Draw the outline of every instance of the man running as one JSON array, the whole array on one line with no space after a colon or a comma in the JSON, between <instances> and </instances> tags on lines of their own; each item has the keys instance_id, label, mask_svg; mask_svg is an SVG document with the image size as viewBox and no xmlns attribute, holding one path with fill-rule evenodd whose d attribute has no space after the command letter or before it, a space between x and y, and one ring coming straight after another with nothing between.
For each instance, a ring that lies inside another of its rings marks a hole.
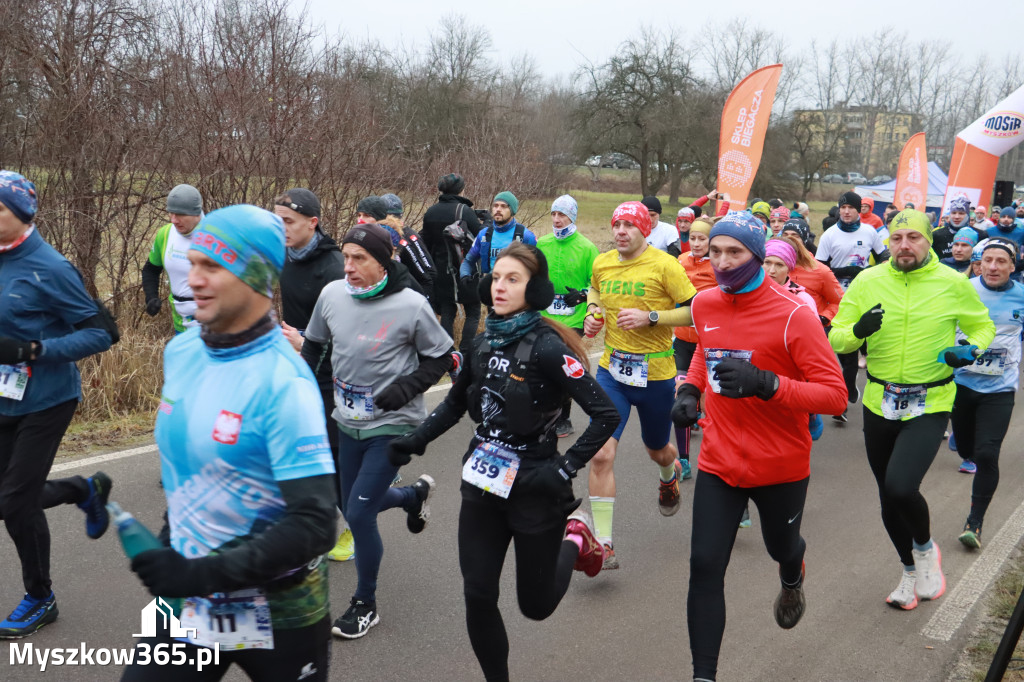
<instances>
[{"instance_id":1,"label":"man running","mask_svg":"<svg viewBox=\"0 0 1024 682\"><path fill-rule=\"evenodd\" d=\"M593 459L589 479L589 492L596 533L605 548L605 569L619 568L612 538L613 511L616 489L613 467L618 445L632 407L636 407L641 426L641 438L650 457L660 468L659 511L666 516L674 515L679 507L679 482L682 472L676 448L670 441L672 431L670 413L674 392L673 327L692 324L687 305L696 292L678 260L646 243L652 227L648 210L640 201L622 203L613 214L611 222L615 249L599 255L595 261L584 326L586 336L595 336L606 322L605 348L596 377L615 405L621 420L615 432Z\"/></svg>"},{"instance_id":2,"label":"man running","mask_svg":"<svg viewBox=\"0 0 1024 682\"><path fill-rule=\"evenodd\" d=\"M452 367L452 340L442 329L427 299L413 288L414 280L403 265L393 260L390 234L380 225L359 224L349 229L342 242L346 279L328 284L321 293L305 336L302 354L314 369L323 361L327 343L334 345L330 360L335 392L333 417L339 429L340 470L342 510L354 536L357 585L348 610L334 622L332 633L349 640L362 637L380 621L376 600L377 578L384 553L376 516L383 511L401 506L408 514L407 527L414 534L423 531L428 517L427 500L434 484L432 477L422 475L411 487L390 487L399 469L388 462L387 448L393 439L411 431L427 417L422 393Z\"/></svg>"},{"instance_id":3,"label":"man running","mask_svg":"<svg viewBox=\"0 0 1024 682\"><path fill-rule=\"evenodd\" d=\"M486 275L492 268L500 251L514 241L536 246L537 242L535 234L524 225L514 219L519 207L519 200L509 191L504 191L497 194L492 202L491 211L494 225L481 229L478 233L470 250L466 255L459 272L460 279L475 278L475 266L479 264L479 275Z\"/></svg>"},{"instance_id":4,"label":"man running","mask_svg":"<svg viewBox=\"0 0 1024 682\"><path fill-rule=\"evenodd\" d=\"M50 533L44 509L75 502L87 513L86 534L95 539L104 534L109 521L105 507L111 480L100 471L88 480L80 476L48 481L47 477L65 432L82 397L80 374L74 362L110 348L112 338L75 268L43 239L33 222L38 207L35 185L20 174L0 169L0 514L20 559L25 597L0 624L0 639L23 638L57 619L58 611L50 577Z\"/></svg>"},{"instance_id":5,"label":"man running","mask_svg":"<svg viewBox=\"0 0 1024 682\"><path fill-rule=\"evenodd\" d=\"M555 289L555 300L540 315L562 323L582 337L583 323L586 310L587 290L591 282L593 264L599 253L597 247L578 230L575 223L578 211L577 201L568 195L563 195L555 199L551 207L552 234L541 236L536 247L546 256L549 268L548 275ZM561 439L575 432L570 418L571 397L567 395L563 398L562 411L554 426L555 435Z\"/></svg>"},{"instance_id":6,"label":"man running","mask_svg":"<svg viewBox=\"0 0 1024 682\"><path fill-rule=\"evenodd\" d=\"M151 316L158 315L162 304L159 294L160 273L164 270L168 273L173 326L176 334L199 324L193 318L196 305L187 281L190 264L186 254L190 247L190 237L203 215L201 194L194 186L181 184L174 187L168 195L166 208L171 221L158 230L150 253L142 272L142 284L146 299L146 313Z\"/></svg>"},{"instance_id":7,"label":"man running","mask_svg":"<svg viewBox=\"0 0 1024 682\"><path fill-rule=\"evenodd\" d=\"M1024 325L1024 285L1010 280L1017 258L1017 245L1012 241L996 237L986 241L982 246L981 275L970 280L996 327L995 339L984 353L973 363L955 371L956 395L952 410L951 421L957 442L958 454L975 468L970 509L959 541L969 548L980 548L984 517L999 481L998 460L1002 443L1008 428L1019 383L1019 367L1021 356L1021 336Z\"/></svg>"},{"instance_id":8,"label":"man running","mask_svg":"<svg viewBox=\"0 0 1024 682\"><path fill-rule=\"evenodd\" d=\"M221 649L219 665L189 674L183 666L160 666L140 648L122 679L130 682L219 679L236 663L253 679L327 680L330 649L327 566L322 556L335 542L334 469L315 377L283 336L272 311L272 296L285 260L285 230L280 217L256 206L236 205L206 215L193 233L188 281L197 302L195 317L201 326L171 339L164 353L164 379L155 430L168 509L170 547L145 551L132 558L131 567L154 596L185 600L177 612L182 628L192 629L184 655L195 660L197 646ZM137 644L149 652L176 644L166 627Z\"/></svg>"},{"instance_id":9,"label":"man running","mask_svg":"<svg viewBox=\"0 0 1024 682\"><path fill-rule=\"evenodd\" d=\"M785 288L766 278L761 266L767 254L761 223L749 214L737 212L727 215L710 231L710 259L718 285L698 293L691 305L699 342L696 355L678 392L672 415L677 428L694 425L699 417L701 393L705 393L707 415L694 493L687 616L695 680L714 680L725 626L724 580L739 522L750 499L758 506L766 549L779 566L780 591L773 608L777 625L788 630L800 621L806 604L803 589L805 543L799 532L810 473L811 438L807 426L810 412L838 413L845 408L846 394L841 373L813 307L803 303Z\"/></svg>"},{"instance_id":10,"label":"man running","mask_svg":"<svg viewBox=\"0 0 1024 682\"><path fill-rule=\"evenodd\" d=\"M886 600L891 606L913 610L921 599L938 599L945 591L940 550L931 537L928 504L918 489L936 454L954 402L953 368L972 364L995 337L995 327L973 284L959 273L942 265L931 249L933 232L927 215L910 208L899 213L889 226L892 259L859 275L845 292L828 337L836 353L853 353L867 342L867 383L863 404L864 438L868 461L879 488L883 523L904 567L899 584ZM956 345L956 326L965 332L969 345Z\"/></svg>"},{"instance_id":11,"label":"man running","mask_svg":"<svg viewBox=\"0 0 1024 682\"><path fill-rule=\"evenodd\" d=\"M663 210L660 200L655 196L646 196L640 201L648 210L652 226L650 235L645 239L648 244L677 258L681 254L680 231L671 225L660 221L660 216Z\"/></svg>"},{"instance_id":12,"label":"man running","mask_svg":"<svg viewBox=\"0 0 1024 682\"><path fill-rule=\"evenodd\" d=\"M869 259L873 256L878 263L884 262L890 255L877 231L869 225L860 222L861 196L849 190L840 196L838 202L838 221L822 235L815 257L829 267L845 291L859 274L869 267ZM840 353L839 360L848 391L848 403L855 404L860 398L860 391L857 386L858 352ZM832 418L839 423L847 423L846 411Z\"/></svg>"}]
</instances>

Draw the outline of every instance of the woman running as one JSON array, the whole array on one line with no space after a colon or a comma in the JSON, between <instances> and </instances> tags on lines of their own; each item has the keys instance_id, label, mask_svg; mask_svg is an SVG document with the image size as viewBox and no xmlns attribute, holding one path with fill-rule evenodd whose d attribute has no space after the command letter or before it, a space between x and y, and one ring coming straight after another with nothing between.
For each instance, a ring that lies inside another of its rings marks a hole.
<instances>
[{"instance_id":1,"label":"woman running","mask_svg":"<svg viewBox=\"0 0 1024 682\"><path fill-rule=\"evenodd\" d=\"M796 267L790 269L789 278L795 283L803 287L805 291L815 303L815 309L823 325L827 328L836 314L843 291L833 272L811 254L804 244L800 230L796 224L787 224L782 230L780 237L790 243L796 251Z\"/></svg>"},{"instance_id":2,"label":"woman running","mask_svg":"<svg viewBox=\"0 0 1024 682\"><path fill-rule=\"evenodd\" d=\"M541 621L552 614L567 590L574 567L592 577L602 570L604 551L586 514L574 511L579 505L570 482L614 432L620 418L613 404L587 369L587 356L576 333L540 315L555 298L544 255L534 247L515 242L501 252L491 272L480 283L481 298L492 310L486 320L486 332L476 337L468 363L443 402L416 430L392 441L388 458L399 467L458 422L466 410L479 425L463 459L462 504L458 532L460 565L464 581L467 627L472 646L487 681L508 680L508 640L498 605L500 576L510 540L515 546L518 604L525 617ZM564 455L558 454L555 428L566 393L591 417L590 425Z\"/></svg>"}]
</instances>

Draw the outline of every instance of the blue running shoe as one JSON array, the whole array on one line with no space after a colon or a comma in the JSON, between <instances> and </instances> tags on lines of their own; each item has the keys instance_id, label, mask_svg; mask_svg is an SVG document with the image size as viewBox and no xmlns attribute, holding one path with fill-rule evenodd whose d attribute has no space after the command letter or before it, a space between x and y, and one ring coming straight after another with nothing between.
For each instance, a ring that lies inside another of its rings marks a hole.
<instances>
[{"instance_id":1,"label":"blue running shoe","mask_svg":"<svg viewBox=\"0 0 1024 682\"><path fill-rule=\"evenodd\" d=\"M112 485L111 477L100 471L88 479L89 495L85 500L77 505L86 515L86 531L89 538L98 539L105 533L109 525L109 514L106 507Z\"/></svg>"},{"instance_id":2,"label":"blue running shoe","mask_svg":"<svg viewBox=\"0 0 1024 682\"><path fill-rule=\"evenodd\" d=\"M681 476L682 480L690 480L692 476L691 464L689 460L679 459L680 463L682 467Z\"/></svg>"},{"instance_id":3,"label":"blue running shoe","mask_svg":"<svg viewBox=\"0 0 1024 682\"><path fill-rule=\"evenodd\" d=\"M40 599L34 598L27 594L20 603L8 617L0 623L0 639L16 639L28 636L57 619L58 611L53 591L47 597Z\"/></svg>"},{"instance_id":4,"label":"blue running shoe","mask_svg":"<svg viewBox=\"0 0 1024 682\"><path fill-rule=\"evenodd\" d=\"M824 424L820 414L811 414L809 420L809 430L813 442L819 439L823 432Z\"/></svg>"},{"instance_id":5,"label":"blue running shoe","mask_svg":"<svg viewBox=\"0 0 1024 682\"><path fill-rule=\"evenodd\" d=\"M977 467L974 461L966 459L964 459L961 464L959 468L959 473L971 474L975 474L977 470Z\"/></svg>"},{"instance_id":6,"label":"blue running shoe","mask_svg":"<svg viewBox=\"0 0 1024 682\"><path fill-rule=\"evenodd\" d=\"M951 451L957 452L957 447L955 439L955 433L950 433L948 440L948 446Z\"/></svg>"}]
</instances>

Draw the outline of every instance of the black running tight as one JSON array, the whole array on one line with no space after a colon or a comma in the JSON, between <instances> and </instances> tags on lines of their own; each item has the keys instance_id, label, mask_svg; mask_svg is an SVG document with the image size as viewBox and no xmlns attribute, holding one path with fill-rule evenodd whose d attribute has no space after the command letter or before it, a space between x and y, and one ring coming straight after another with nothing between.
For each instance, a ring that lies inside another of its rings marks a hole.
<instances>
[{"instance_id":1,"label":"black running tight","mask_svg":"<svg viewBox=\"0 0 1024 682\"><path fill-rule=\"evenodd\" d=\"M973 460L977 466L977 471L974 475L970 514L971 520L981 524L999 481L998 461L1002 443L1009 425L1015 401L1015 393L1011 391L992 393L982 393L958 384L956 397L951 417L958 453L962 458Z\"/></svg>"},{"instance_id":2,"label":"black running tight","mask_svg":"<svg viewBox=\"0 0 1024 682\"><path fill-rule=\"evenodd\" d=\"M697 475L694 493L687 619L695 678L715 679L725 623L724 579L741 517L750 499L756 504L764 542L769 555L780 564L780 578L789 585L800 584L805 547L800 528L809 479L757 488L741 488L730 486L717 476L700 471Z\"/></svg>"},{"instance_id":3,"label":"black running tight","mask_svg":"<svg viewBox=\"0 0 1024 682\"><path fill-rule=\"evenodd\" d=\"M518 532L510 528L504 502L494 503L481 497L479 501L462 500L458 533L460 568L463 576L467 626L471 643L487 682L497 682L509 680L507 660L509 649L507 636L498 606L499 584L504 561L510 541L515 543L517 593L519 608L526 617L542 621L554 612L568 588L578 551L577 545L563 538L565 530L563 523L535 533Z\"/></svg>"},{"instance_id":4,"label":"black running tight","mask_svg":"<svg viewBox=\"0 0 1024 682\"><path fill-rule=\"evenodd\" d=\"M883 524L904 566L913 566L912 546L914 541L923 546L931 537L928 505L920 491L920 486L935 457L949 419L949 412L929 413L904 421L886 419L864 407L863 411L864 439L869 464L879 489Z\"/></svg>"}]
</instances>

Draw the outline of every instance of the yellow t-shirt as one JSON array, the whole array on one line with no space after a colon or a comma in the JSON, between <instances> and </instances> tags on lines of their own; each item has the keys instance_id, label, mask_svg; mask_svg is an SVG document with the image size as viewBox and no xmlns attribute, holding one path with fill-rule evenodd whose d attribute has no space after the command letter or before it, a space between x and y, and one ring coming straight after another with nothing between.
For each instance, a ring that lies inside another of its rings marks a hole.
<instances>
[{"instance_id":1,"label":"yellow t-shirt","mask_svg":"<svg viewBox=\"0 0 1024 682\"><path fill-rule=\"evenodd\" d=\"M672 326L659 325L631 330L620 330L616 322L619 310L631 308L647 311L663 311L672 310L695 295L696 291L677 259L649 245L637 258L620 262L618 252L614 250L599 255L593 265L592 286L599 292L606 330L605 350L598 364L608 370L610 355L608 347L625 352L649 354L671 351L674 336ZM651 381L670 379L676 376L675 361L670 353L667 357L654 357L648 359L648 377Z\"/></svg>"}]
</instances>

